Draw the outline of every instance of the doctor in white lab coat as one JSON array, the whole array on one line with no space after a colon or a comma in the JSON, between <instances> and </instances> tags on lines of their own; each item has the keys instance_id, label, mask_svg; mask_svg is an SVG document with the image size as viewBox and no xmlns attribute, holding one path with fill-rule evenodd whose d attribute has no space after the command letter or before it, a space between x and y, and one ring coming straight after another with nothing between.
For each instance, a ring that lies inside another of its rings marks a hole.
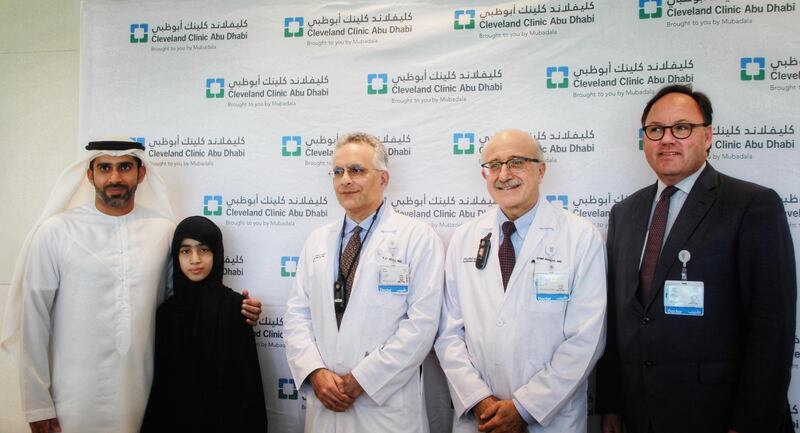
<instances>
[{"instance_id":1,"label":"doctor in white lab coat","mask_svg":"<svg viewBox=\"0 0 800 433\"><path fill-rule=\"evenodd\" d=\"M295 381L307 397L305 432L428 432L428 423L425 411L420 366L431 349L438 326L442 297L444 251L441 241L429 225L395 212L384 199L383 194L389 179L386 150L376 137L356 132L342 137L337 144L333 160L333 182L338 201L345 210L345 218L314 230L306 241L301 255L295 284L289 296L284 321L284 337L288 362ZM338 279L347 280L348 269L339 270L343 252L353 236L355 225L360 225L362 243L357 265L353 266L352 289L338 327L334 284Z\"/></svg>"},{"instance_id":2,"label":"doctor in white lab coat","mask_svg":"<svg viewBox=\"0 0 800 433\"><path fill-rule=\"evenodd\" d=\"M490 194L498 206L458 228L452 238L447 252L445 300L435 349L447 378L454 407L454 432L499 431L567 433L585 432L587 428L587 377L604 349L606 298L605 255L602 237L591 223L540 198L539 185L545 175L545 165L539 143L525 131L505 130L493 136L483 153L483 174ZM504 278L500 257L504 248L514 259ZM501 228L506 221L512 221L517 229L506 236ZM483 253L478 252L482 239L486 239ZM514 251L504 244L509 237Z\"/></svg>"}]
</instances>

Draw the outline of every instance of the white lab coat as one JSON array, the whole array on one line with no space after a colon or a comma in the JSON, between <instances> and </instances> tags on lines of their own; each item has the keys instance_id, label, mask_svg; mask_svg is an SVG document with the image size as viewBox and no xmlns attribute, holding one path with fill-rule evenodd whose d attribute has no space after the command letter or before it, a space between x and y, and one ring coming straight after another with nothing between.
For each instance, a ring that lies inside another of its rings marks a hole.
<instances>
[{"instance_id":1,"label":"white lab coat","mask_svg":"<svg viewBox=\"0 0 800 433\"><path fill-rule=\"evenodd\" d=\"M461 226L454 233L447 252L445 296L439 334L434 347L447 377L454 408L454 432L477 432L476 420L470 409L488 395L494 395L501 399L515 399L539 422L529 425L528 431L562 433L585 432L587 427L587 377L603 351L605 340L606 288L604 243L598 230L586 220L541 200L535 218L530 227L505 292L503 290L498 254L500 236L496 208ZM538 301L533 286L533 272L548 271L551 262L553 272L568 273L570 293L569 301ZM475 260L480 239L491 232L491 250L484 270L476 269Z\"/></svg>"},{"instance_id":2,"label":"white lab coat","mask_svg":"<svg viewBox=\"0 0 800 433\"><path fill-rule=\"evenodd\" d=\"M316 229L306 240L300 259L295 284L290 294L284 319L284 337L288 362L294 379L307 399L305 432L427 432L428 428L419 366L430 351L437 329L441 309L444 253L441 241L429 225L397 213L387 206L366 240L354 278L352 293L339 330L337 327L333 299L334 267L340 242L341 220ZM346 412L336 413L325 408L315 395L307 376L317 368L327 368L340 375L351 372L365 391ZM407 263L410 268L410 282L407 294L379 293L378 287L380 264Z\"/></svg>"}]
</instances>

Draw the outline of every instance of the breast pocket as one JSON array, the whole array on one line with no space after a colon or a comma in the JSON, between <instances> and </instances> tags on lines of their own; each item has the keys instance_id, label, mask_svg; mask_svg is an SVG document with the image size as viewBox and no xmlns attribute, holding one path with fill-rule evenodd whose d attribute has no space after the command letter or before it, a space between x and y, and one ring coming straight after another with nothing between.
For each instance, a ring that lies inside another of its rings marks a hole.
<instances>
[{"instance_id":1,"label":"breast pocket","mask_svg":"<svg viewBox=\"0 0 800 433\"><path fill-rule=\"evenodd\" d=\"M313 278L318 277L326 278L330 274L329 267L329 258L326 251L319 251L307 257L304 257L304 260L308 260L302 265L307 269L306 271L309 276ZM283 272L289 274L299 266L299 263L289 260L285 262L282 259Z\"/></svg>"},{"instance_id":2,"label":"breast pocket","mask_svg":"<svg viewBox=\"0 0 800 433\"><path fill-rule=\"evenodd\" d=\"M369 305L380 309L405 313L406 305L410 288L409 274L407 265L380 260L378 261L371 261L364 270L370 273L362 276L364 284L360 284L360 287L368 291L367 298Z\"/></svg>"},{"instance_id":3,"label":"breast pocket","mask_svg":"<svg viewBox=\"0 0 800 433\"><path fill-rule=\"evenodd\" d=\"M530 300L527 304L530 311L540 313L563 314L566 309L567 301L557 300L542 300L536 299L535 293L530 296Z\"/></svg>"},{"instance_id":4,"label":"breast pocket","mask_svg":"<svg viewBox=\"0 0 800 433\"><path fill-rule=\"evenodd\" d=\"M571 278L568 265L564 263L547 263L539 266L532 266L526 274L525 290L526 304L529 310L541 313L564 314L568 302L571 297Z\"/></svg>"},{"instance_id":5,"label":"breast pocket","mask_svg":"<svg viewBox=\"0 0 800 433\"><path fill-rule=\"evenodd\" d=\"M385 293L379 292L377 288L373 288L374 292L373 296L370 296L370 305L379 308L395 311L400 311L405 312L408 295L407 293L402 294L392 293Z\"/></svg>"}]
</instances>

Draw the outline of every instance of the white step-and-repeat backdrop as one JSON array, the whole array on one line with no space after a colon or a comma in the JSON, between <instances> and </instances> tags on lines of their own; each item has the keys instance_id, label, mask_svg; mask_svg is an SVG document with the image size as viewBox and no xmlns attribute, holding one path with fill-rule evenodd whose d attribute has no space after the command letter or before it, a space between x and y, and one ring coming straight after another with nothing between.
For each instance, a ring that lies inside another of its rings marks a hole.
<instances>
[{"instance_id":1,"label":"white step-and-repeat backdrop","mask_svg":"<svg viewBox=\"0 0 800 433\"><path fill-rule=\"evenodd\" d=\"M222 228L226 241L226 283L237 290L248 289L266 304L266 313L256 328L272 432L301 432L304 404L285 363L282 338L282 313L304 238L312 228L342 216L328 177L333 145L340 134L361 129L379 136L389 148L391 179L387 201L400 212L430 222L446 242L456 226L493 205L479 173L479 157L488 138L500 128L517 127L531 132L542 142L548 167L543 187L546 198L590 220L605 232L609 209L628 194L656 180L642 154L641 111L646 100L660 87L670 83L688 83L710 95L716 111L711 163L723 172L771 186L783 197L795 240L800 220L800 174L796 127L800 133L800 36L796 1L682 0L463 2L410 1L262 2L235 0L220 2L84 0L82 6L80 141L121 134L140 140L171 188L171 197L178 217L199 214L211 218ZM433 357L425 364L432 432L448 431L451 413L448 395ZM800 390L795 383L789 397L796 418Z\"/></svg>"}]
</instances>

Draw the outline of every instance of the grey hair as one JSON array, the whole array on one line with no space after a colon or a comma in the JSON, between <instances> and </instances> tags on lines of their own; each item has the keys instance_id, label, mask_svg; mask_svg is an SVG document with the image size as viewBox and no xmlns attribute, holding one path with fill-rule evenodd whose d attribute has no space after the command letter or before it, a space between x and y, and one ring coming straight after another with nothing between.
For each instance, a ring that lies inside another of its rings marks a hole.
<instances>
[{"instance_id":1,"label":"grey hair","mask_svg":"<svg viewBox=\"0 0 800 433\"><path fill-rule=\"evenodd\" d=\"M384 171L388 171L388 154L386 149L382 142L375 136L364 132L352 132L340 136L335 145L334 154L341 147L347 144L352 143L365 144L370 146L374 149L373 162L376 169Z\"/></svg>"},{"instance_id":2,"label":"grey hair","mask_svg":"<svg viewBox=\"0 0 800 433\"><path fill-rule=\"evenodd\" d=\"M544 156L541 145L537 138L532 136L533 142L535 146L534 158L539 160L540 161L544 161Z\"/></svg>"}]
</instances>

